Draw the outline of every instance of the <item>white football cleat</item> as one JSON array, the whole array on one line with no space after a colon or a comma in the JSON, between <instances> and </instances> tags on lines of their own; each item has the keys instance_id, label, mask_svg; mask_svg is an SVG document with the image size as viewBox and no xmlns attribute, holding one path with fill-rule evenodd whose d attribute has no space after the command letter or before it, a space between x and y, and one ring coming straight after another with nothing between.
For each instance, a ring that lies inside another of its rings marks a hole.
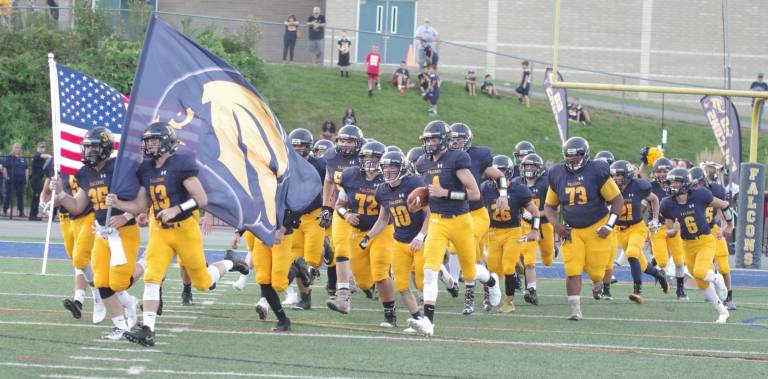
<instances>
[{"instance_id":1,"label":"white football cleat","mask_svg":"<svg viewBox=\"0 0 768 379\"><path fill-rule=\"evenodd\" d=\"M266 320L268 314L269 306L269 305L265 297L261 297L257 303L255 308L260 320Z\"/></svg>"},{"instance_id":2,"label":"white football cleat","mask_svg":"<svg viewBox=\"0 0 768 379\"><path fill-rule=\"evenodd\" d=\"M427 317L423 317L419 319L408 318L408 325L419 333L429 337L433 336L434 332L434 326Z\"/></svg>"},{"instance_id":3,"label":"white football cleat","mask_svg":"<svg viewBox=\"0 0 768 379\"><path fill-rule=\"evenodd\" d=\"M124 306L125 313L126 319L128 326L128 330L130 330L136 326L138 321L137 314L137 307L138 301L136 297L130 296L131 302Z\"/></svg>"},{"instance_id":4,"label":"white football cleat","mask_svg":"<svg viewBox=\"0 0 768 379\"><path fill-rule=\"evenodd\" d=\"M241 274L237 280L232 284L232 288L238 291L242 291L246 285L247 284L249 275L243 275Z\"/></svg>"},{"instance_id":5,"label":"white football cleat","mask_svg":"<svg viewBox=\"0 0 768 379\"><path fill-rule=\"evenodd\" d=\"M727 289L724 281L724 277L719 273L715 273L715 279L713 282L714 287L716 291L718 298L722 301L726 300L727 294Z\"/></svg>"},{"instance_id":6,"label":"white football cleat","mask_svg":"<svg viewBox=\"0 0 768 379\"><path fill-rule=\"evenodd\" d=\"M92 316L92 320L93 324L98 324L102 322L105 318L106 316L106 309L104 303L100 301L98 302L94 302L94 306Z\"/></svg>"},{"instance_id":7,"label":"white football cleat","mask_svg":"<svg viewBox=\"0 0 768 379\"><path fill-rule=\"evenodd\" d=\"M409 327L405 329L404 328L403 333L408 334L417 334L418 332L418 331L411 327Z\"/></svg>"},{"instance_id":8,"label":"white football cleat","mask_svg":"<svg viewBox=\"0 0 768 379\"><path fill-rule=\"evenodd\" d=\"M720 324L725 324L729 318L731 316L730 315L727 309L723 307L718 313L720 314L715 322L715 323Z\"/></svg>"},{"instance_id":9,"label":"white football cleat","mask_svg":"<svg viewBox=\"0 0 768 379\"><path fill-rule=\"evenodd\" d=\"M380 328L381 327L386 328L395 328L396 326L396 324L386 321L379 323Z\"/></svg>"},{"instance_id":10,"label":"white football cleat","mask_svg":"<svg viewBox=\"0 0 768 379\"><path fill-rule=\"evenodd\" d=\"M502 297L500 287L500 282L498 277L496 273L491 273L491 275L495 280L495 285L491 287L489 285L489 300L491 307L495 307L499 305Z\"/></svg>"},{"instance_id":11,"label":"white football cleat","mask_svg":"<svg viewBox=\"0 0 768 379\"><path fill-rule=\"evenodd\" d=\"M286 290L286 295L285 299L282 303L282 305L287 306L292 306L299 303L299 298L295 289L291 286L289 286Z\"/></svg>"},{"instance_id":12,"label":"white football cleat","mask_svg":"<svg viewBox=\"0 0 768 379\"><path fill-rule=\"evenodd\" d=\"M105 340L116 341L122 340L124 337L124 333L127 331L116 327L114 327L111 331L103 335L101 338Z\"/></svg>"}]
</instances>

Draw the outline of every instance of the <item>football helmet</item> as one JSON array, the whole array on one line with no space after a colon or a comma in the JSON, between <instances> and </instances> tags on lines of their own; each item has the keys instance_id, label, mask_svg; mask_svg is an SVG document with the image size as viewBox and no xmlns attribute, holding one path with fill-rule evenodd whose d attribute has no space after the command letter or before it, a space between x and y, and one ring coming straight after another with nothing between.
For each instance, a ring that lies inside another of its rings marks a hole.
<instances>
[{"instance_id":1,"label":"football helmet","mask_svg":"<svg viewBox=\"0 0 768 379\"><path fill-rule=\"evenodd\" d=\"M295 151L305 158L309 155L314 143L314 139L311 132L309 130L302 128L298 128L291 131L289 135L289 140Z\"/></svg>"},{"instance_id":2,"label":"football helmet","mask_svg":"<svg viewBox=\"0 0 768 379\"><path fill-rule=\"evenodd\" d=\"M425 127L421 136L422 146L426 154L433 156L447 150L449 148L450 136L450 127L443 121L439 120L435 120L428 123ZM438 142L431 145L427 141L433 138L437 138Z\"/></svg>"},{"instance_id":3,"label":"football helmet","mask_svg":"<svg viewBox=\"0 0 768 379\"><path fill-rule=\"evenodd\" d=\"M519 142L515 145L514 150L513 157L518 165L526 155L536 153L534 145L528 141L524 140Z\"/></svg>"},{"instance_id":4,"label":"football helmet","mask_svg":"<svg viewBox=\"0 0 768 379\"><path fill-rule=\"evenodd\" d=\"M458 122L450 125L450 148L456 150L468 150L471 146L473 136L470 127L464 123Z\"/></svg>"},{"instance_id":5,"label":"football helmet","mask_svg":"<svg viewBox=\"0 0 768 379\"><path fill-rule=\"evenodd\" d=\"M386 150L386 146L379 142L375 141L364 144L360 150L360 169L364 172L379 172L379 163Z\"/></svg>"},{"instance_id":6,"label":"football helmet","mask_svg":"<svg viewBox=\"0 0 768 379\"><path fill-rule=\"evenodd\" d=\"M609 166L613 164L615 160L613 153L609 151L603 150L605 151L600 151L596 154L594 159L597 160L602 160L608 163Z\"/></svg>"},{"instance_id":7,"label":"football helmet","mask_svg":"<svg viewBox=\"0 0 768 379\"><path fill-rule=\"evenodd\" d=\"M400 152L401 154L405 154L404 153L400 147L394 145L390 145L385 147L387 152L391 152L393 151Z\"/></svg>"},{"instance_id":8,"label":"football helmet","mask_svg":"<svg viewBox=\"0 0 768 379\"><path fill-rule=\"evenodd\" d=\"M673 165L671 161L667 158L662 157L655 161L652 167L652 178L660 184L664 185L666 180L667 173L673 169Z\"/></svg>"},{"instance_id":9,"label":"football helmet","mask_svg":"<svg viewBox=\"0 0 768 379\"><path fill-rule=\"evenodd\" d=\"M143 152L145 157L149 159L156 160L160 158L164 154L173 152L177 143L175 131L168 123L162 122L155 122L147 127L142 137ZM160 146L152 152L148 143L151 139L156 139L160 141Z\"/></svg>"},{"instance_id":10,"label":"football helmet","mask_svg":"<svg viewBox=\"0 0 768 379\"><path fill-rule=\"evenodd\" d=\"M511 179L514 172L514 163L512 159L508 156L504 155L497 155L493 157L492 166L498 169L504 174L507 179Z\"/></svg>"},{"instance_id":11,"label":"football helmet","mask_svg":"<svg viewBox=\"0 0 768 379\"><path fill-rule=\"evenodd\" d=\"M573 173L579 172L586 165L589 160L589 144L583 137L571 137L563 144L562 153L566 169Z\"/></svg>"},{"instance_id":12,"label":"football helmet","mask_svg":"<svg viewBox=\"0 0 768 379\"><path fill-rule=\"evenodd\" d=\"M619 160L610 165L610 173L613 178L615 183L620 187L626 184L635 177L634 167L626 160Z\"/></svg>"},{"instance_id":13,"label":"football helmet","mask_svg":"<svg viewBox=\"0 0 768 379\"><path fill-rule=\"evenodd\" d=\"M314 143L313 147L312 152L316 158L320 158L324 155L327 150L336 147L330 140L324 139L320 139Z\"/></svg>"},{"instance_id":14,"label":"football helmet","mask_svg":"<svg viewBox=\"0 0 768 379\"><path fill-rule=\"evenodd\" d=\"M386 153L380 158L379 167L385 183L390 184L399 180L408 174L409 165L407 159L403 153L396 151L391 151ZM394 167L397 170L390 170Z\"/></svg>"},{"instance_id":15,"label":"football helmet","mask_svg":"<svg viewBox=\"0 0 768 379\"><path fill-rule=\"evenodd\" d=\"M111 155L114 149L114 137L109 129L102 127L96 127L87 131L81 143L81 162L88 167L94 167L99 163L108 159Z\"/></svg>"},{"instance_id":16,"label":"football helmet","mask_svg":"<svg viewBox=\"0 0 768 379\"><path fill-rule=\"evenodd\" d=\"M690 177L688 170L681 168L675 168L668 172L666 176L665 184L665 188L666 192L673 196L676 196L687 192L690 187L691 182Z\"/></svg>"},{"instance_id":17,"label":"football helmet","mask_svg":"<svg viewBox=\"0 0 768 379\"><path fill-rule=\"evenodd\" d=\"M702 184L702 186L707 184L707 180L705 171L700 167L693 167L688 170L690 181L690 187L696 187Z\"/></svg>"},{"instance_id":18,"label":"football helmet","mask_svg":"<svg viewBox=\"0 0 768 379\"><path fill-rule=\"evenodd\" d=\"M544 163L542 158L537 154L533 153L525 156L520 163L521 174L524 178L529 179L536 179L542 176L544 172Z\"/></svg>"},{"instance_id":19,"label":"football helmet","mask_svg":"<svg viewBox=\"0 0 768 379\"><path fill-rule=\"evenodd\" d=\"M336 138L336 150L339 155L349 158L359 154L361 148L365 142L362 131L356 125L344 125L339 131Z\"/></svg>"}]
</instances>

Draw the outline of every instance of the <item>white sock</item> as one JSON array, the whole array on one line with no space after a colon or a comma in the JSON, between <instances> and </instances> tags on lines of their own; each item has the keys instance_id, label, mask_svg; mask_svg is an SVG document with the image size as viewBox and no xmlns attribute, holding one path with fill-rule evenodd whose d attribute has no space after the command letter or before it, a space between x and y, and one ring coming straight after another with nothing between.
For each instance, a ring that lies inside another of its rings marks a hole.
<instances>
[{"instance_id":1,"label":"white sock","mask_svg":"<svg viewBox=\"0 0 768 379\"><path fill-rule=\"evenodd\" d=\"M79 302L82 304L84 303L85 293L85 291L81 289L76 289L74 295L74 300Z\"/></svg>"},{"instance_id":2,"label":"white sock","mask_svg":"<svg viewBox=\"0 0 768 379\"><path fill-rule=\"evenodd\" d=\"M531 282L529 283L528 284L528 288L532 288L532 289L536 290L536 282Z\"/></svg>"},{"instance_id":3,"label":"white sock","mask_svg":"<svg viewBox=\"0 0 768 379\"><path fill-rule=\"evenodd\" d=\"M219 262L216 263L222 263L225 267L225 272L229 271L233 268L234 264L235 263L229 260L223 260Z\"/></svg>"},{"instance_id":4,"label":"white sock","mask_svg":"<svg viewBox=\"0 0 768 379\"><path fill-rule=\"evenodd\" d=\"M580 314L581 313L580 308L580 296L578 295L570 295L567 297L570 306L571 312L575 314L576 313Z\"/></svg>"},{"instance_id":5,"label":"white sock","mask_svg":"<svg viewBox=\"0 0 768 379\"><path fill-rule=\"evenodd\" d=\"M155 331L156 312L143 312L143 318L142 316L143 324L144 325L150 328L150 330Z\"/></svg>"},{"instance_id":6,"label":"white sock","mask_svg":"<svg viewBox=\"0 0 768 379\"><path fill-rule=\"evenodd\" d=\"M702 280L710 283L714 282L716 277L715 273L711 270L708 270L707 273Z\"/></svg>"},{"instance_id":7,"label":"white sock","mask_svg":"<svg viewBox=\"0 0 768 379\"><path fill-rule=\"evenodd\" d=\"M675 269L675 276L678 278L683 278L685 275L685 266L681 265L682 266L676 266Z\"/></svg>"},{"instance_id":8,"label":"white sock","mask_svg":"<svg viewBox=\"0 0 768 379\"><path fill-rule=\"evenodd\" d=\"M450 273L452 277L458 279L460 276L460 264L458 259L458 255L454 254L449 254L449 263L448 265Z\"/></svg>"},{"instance_id":9,"label":"white sock","mask_svg":"<svg viewBox=\"0 0 768 379\"><path fill-rule=\"evenodd\" d=\"M296 289L295 284L292 284L287 287L285 291L286 295L294 295L294 297L297 293Z\"/></svg>"},{"instance_id":10,"label":"white sock","mask_svg":"<svg viewBox=\"0 0 768 379\"><path fill-rule=\"evenodd\" d=\"M705 299L720 313L724 307L715 290L714 286L711 283L708 287L702 290L704 294Z\"/></svg>"},{"instance_id":11,"label":"white sock","mask_svg":"<svg viewBox=\"0 0 768 379\"><path fill-rule=\"evenodd\" d=\"M122 330L127 330L128 326L125 317L122 315L118 315L120 316L113 317L112 320L114 326Z\"/></svg>"},{"instance_id":12,"label":"white sock","mask_svg":"<svg viewBox=\"0 0 768 379\"><path fill-rule=\"evenodd\" d=\"M129 306L133 304L133 299L131 295L126 291L125 290L123 291L116 292L116 294L118 299L124 307L129 308Z\"/></svg>"},{"instance_id":13,"label":"white sock","mask_svg":"<svg viewBox=\"0 0 768 379\"><path fill-rule=\"evenodd\" d=\"M347 291L350 287L350 284L347 282L337 282L337 287L339 290L343 289L347 289Z\"/></svg>"},{"instance_id":14,"label":"white sock","mask_svg":"<svg viewBox=\"0 0 768 379\"><path fill-rule=\"evenodd\" d=\"M445 287L452 288L455 284L455 280L454 278L449 272L445 265L441 265L440 272L440 280L447 286Z\"/></svg>"},{"instance_id":15,"label":"white sock","mask_svg":"<svg viewBox=\"0 0 768 379\"><path fill-rule=\"evenodd\" d=\"M248 252L246 256L245 261L248 266L252 268L253 261L251 252Z\"/></svg>"},{"instance_id":16,"label":"white sock","mask_svg":"<svg viewBox=\"0 0 768 379\"><path fill-rule=\"evenodd\" d=\"M213 265L208 266L207 270L211 278L212 282L213 283L217 283L221 276L218 268L215 264ZM231 266L232 262L230 261L221 261L224 262L229 262Z\"/></svg>"},{"instance_id":17,"label":"white sock","mask_svg":"<svg viewBox=\"0 0 768 379\"><path fill-rule=\"evenodd\" d=\"M100 293L97 288L93 287L90 287L94 301L95 304L99 304L102 302L101 299Z\"/></svg>"},{"instance_id":18,"label":"white sock","mask_svg":"<svg viewBox=\"0 0 768 379\"><path fill-rule=\"evenodd\" d=\"M484 283L488 282L490 279L490 273L486 267L480 264L476 264L476 275L474 279Z\"/></svg>"},{"instance_id":19,"label":"white sock","mask_svg":"<svg viewBox=\"0 0 768 379\"><path fill-rule=\"evenodd\" d=\"M424 282L423 291L424 301L433 303L436 302L438 295L438 272L428 268L424 268Z\"/></svg>"}]
</instances>

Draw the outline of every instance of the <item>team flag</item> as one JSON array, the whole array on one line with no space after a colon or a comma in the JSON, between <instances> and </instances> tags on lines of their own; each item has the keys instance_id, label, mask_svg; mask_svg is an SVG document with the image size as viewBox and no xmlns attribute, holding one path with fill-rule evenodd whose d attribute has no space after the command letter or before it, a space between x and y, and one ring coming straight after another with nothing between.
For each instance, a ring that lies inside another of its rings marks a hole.
<instances>
[{"instance_id":1,"label":"team flag","mask_svg":"<svg viewBox=\"0 0 768 379\"><path fill-rule=\"evenodd\" d=\"M737 111L734 105L728 97L707 95L700 100L701 105L706 114L707 119L713 131L717 143L725 159L731 182L739 183L739 170L741 163L741 131L739 119Z\"/></svg>"},{"instance_id":2,"label":"team flag","mask_svg":"<svg viewBox=\"0 0 768 379\"><path fill-rule=\"evenodd\" d=\"M121 138L121 130L125 116L128 99L118 91L106 84L88 75L65 66L59 65L50 57L49 62L51 93L52 125L53 132L54 162L57 172L75 175L82 165L80 144L85 134L89 129L99 126L107 127L114 135L117 147Z\"/></svg>"},{"instance_id":3,"label":"team flag","mask_svg":"<svg viewBox=\"0 0 768 379\"><path fill-rule=\"evenodd\" d=\"M552 68L547 68L545 72L545 80L543 86L547 97L550 103L551 109L555 118L555 122L561 142L564 143L568 138L568 123L567 94L565 88L552 88L552 78L553 72ZM558 72L558 81L563 81L562 75Z\"/></svg>"},{"instance_id":4,"label":"team flag","mask_svg":"<svg viewBox=\"0 0 768 379\"><path fill-rule=\"evenodd\" d=\"M257 90L234 68L217 56L176 30L154 15L150 20L134 81L117 162L110 191L122 198L134 198L139 186L135 172L142 160L141 136L148 125L156 121L168 122L175 130L180 142L195 155L200 179L208 197L207 211L236 228L249 230L267 245L273 245L276 226L281 225L286 210L299 211L307 207L320 191L321 185L317 171L293 150L279 121Z\"/></svg>"}]
</instances>

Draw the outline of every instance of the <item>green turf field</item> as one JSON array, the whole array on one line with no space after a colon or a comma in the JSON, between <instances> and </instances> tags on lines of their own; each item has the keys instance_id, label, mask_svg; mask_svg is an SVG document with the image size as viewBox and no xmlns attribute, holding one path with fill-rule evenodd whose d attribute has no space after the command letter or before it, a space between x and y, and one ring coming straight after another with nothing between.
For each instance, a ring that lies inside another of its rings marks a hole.
<instances>
[{"instance_id":1,"label":"green turf field","mask_svg":"<svg viewBox=\"0 0 768 379\"><path fill-rule=\"evenodd\" d=\"M151 377L555 377L706 377L711 375L748 378L764 377L768 369L768 307L765 289L738 289L738 308L725 326L712 324L717 315L696 290L688 290L691 302L679 302L648 283L645 287L647 304L637 305L625 300L631 286L619 284L612 289L617 300L606 302L583 298L584 321L566 321L568 310L562 281L539 281L541 304L538 308L524 304L520 296L516 314L504 315L479 311L469 317L461 315L461 298L454 299L441 289L436 318L436 336L429 340L377 327L383 318L380 304L355 293L352 314L345 316L326 310L324 288L316 287L311 311L287 311L294 324L292 334L272 334L274 316L267 322L259 321L253 309L259 288L251 283L242 293L232 290L230 284L236 277L225 277L215 292L195 294L195 307L179 306L181 285L173 267L165 286L166 311L157 324L157 345L151 349L125 342L103 342L98 337L110 328L108 322L95 326L90 323L91 300L87 299L83 319L75 321L61 305L61 299L71 295L71 267L69 261L51 260L47 277L38 276L39 260L0 258L0 377ZM140 282L130 291L139 298L144 287ZM405 327L408 312L398 312L400 326Z\"/></svg>"}]
</instances>

